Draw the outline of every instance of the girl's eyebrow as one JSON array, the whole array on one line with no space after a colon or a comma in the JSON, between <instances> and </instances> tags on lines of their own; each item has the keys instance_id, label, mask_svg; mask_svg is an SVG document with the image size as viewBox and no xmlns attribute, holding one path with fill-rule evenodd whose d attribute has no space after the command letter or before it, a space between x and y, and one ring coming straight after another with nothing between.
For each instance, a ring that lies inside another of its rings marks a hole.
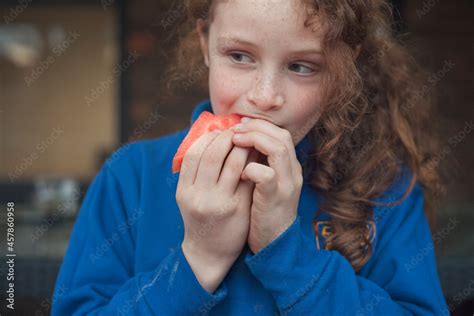
<instances>
[{"instance_id":1,"label":"girl's eyebrow","mask_svg":"<svg viewBox=\"0 0 474 316\"><path fill-rule=\"evenodd\" d=\"M235 44L239 44L249 46L255 48L257 47L257 45L251 42L234 37L226 37L222 36L217 38L217 43L219 47ZM310 49L304 49L297 51L292 51L289 55L294 56L312 54L322 55L322 51L315 49L308 48Z\"/></svg>"},{"instance_id":2,"label":"girl's eyebrow","mask_svg":"<svg viewBox=\"0 0 474 316\"><path fill-rule=\"evenodd\" d=\"M251 42L243 40L233 37L218 37L217 42L218 46L226 46L230 44L239 44L255 47L257 46Z\"/></svg>"}]
</instances>

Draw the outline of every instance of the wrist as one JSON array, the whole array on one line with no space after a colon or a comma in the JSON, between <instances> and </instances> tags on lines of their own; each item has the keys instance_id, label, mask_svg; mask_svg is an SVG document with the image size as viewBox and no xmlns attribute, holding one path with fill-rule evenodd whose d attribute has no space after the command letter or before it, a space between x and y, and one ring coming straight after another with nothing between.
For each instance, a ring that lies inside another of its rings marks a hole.
<instances>
[{"instance_id":1,"label":"wrist","mask_svg":"<svg viewBox=\"0 0 474 316\"><path fill-rule=\"evenodd\" d=\"M276 229L273 227L267 231L263 231L263 229L260 229L259 238L248 239L248 245L250 250L252 254L256 254L273 242L285 233L295 222L297 218L297 214L295 213L291 220L286 223L282 225Z\"/></svg>"},{"instance_id":2,"label":"wrist","mask_svg":"<svg viewBox=\"0 0 474 316\"><path fill-rule=\"evenodd\" d=\"M234 261L218 259L200 252L185 242L181 244L183 254L196 277L196 278L204 289L206 289L209 293L213 293L217 288L225 277L228 271L232 265Z\"/></svg>"}]
</instances>

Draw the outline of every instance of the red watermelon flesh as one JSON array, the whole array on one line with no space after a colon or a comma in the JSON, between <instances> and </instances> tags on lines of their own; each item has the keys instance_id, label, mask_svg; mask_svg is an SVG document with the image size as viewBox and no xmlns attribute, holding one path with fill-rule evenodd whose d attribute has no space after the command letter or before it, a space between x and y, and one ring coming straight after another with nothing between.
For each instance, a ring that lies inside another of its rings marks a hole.
<instances>
[{"instance_id":1,"label":"red watermelon flesh","mask_svg":"<svg viewBox=\"0 0 474 316\"><path fill-rule=\"evenodd\" d=\"M195 122L194 122L185 138L184 138L177 151L173 159L172 164L172 172L173 174L180 171L183 159L186 152L191 146L197 138L198 139L202 134L216 130L224 130L229 128L239 123L242 116L238 114L220 115L215 115L212 113L207 111L203 111L199 116Z\"/></svg>"}]
</instances>

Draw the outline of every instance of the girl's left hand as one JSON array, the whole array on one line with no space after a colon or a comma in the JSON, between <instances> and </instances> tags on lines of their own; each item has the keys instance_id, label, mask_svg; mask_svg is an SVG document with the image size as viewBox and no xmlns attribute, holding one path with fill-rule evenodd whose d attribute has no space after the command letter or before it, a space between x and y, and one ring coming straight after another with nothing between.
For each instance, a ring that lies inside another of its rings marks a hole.
<instances>
[{"instance_id":1,"label":"girl's left hand","mask_svg":"<svg viewBox=\"0 0 474 316\"><path fill-rule=\"evenodd\" d=\"M241 124L236 125L233 129L235 133L233 140L235 145L243 147L253 147L267 157L269 166L254 162L249 163L242 172L241 179L245 180L249 179L255 183L251 211L250 228L247 242L251 251L255 253L264 248L284 232L294 221L297 215L297 209L303 181L302 168L296 156L293 140L291 135L288 131L262 119L243 119Z\"/></svg>"}]
</instances>

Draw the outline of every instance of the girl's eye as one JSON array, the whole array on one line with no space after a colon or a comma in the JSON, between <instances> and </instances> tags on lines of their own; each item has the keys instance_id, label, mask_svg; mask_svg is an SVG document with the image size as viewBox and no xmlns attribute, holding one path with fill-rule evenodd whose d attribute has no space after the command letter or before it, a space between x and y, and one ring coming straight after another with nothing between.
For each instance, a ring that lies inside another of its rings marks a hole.
<instances>
[{"instance_id":1,"label":"girl's eye","mask_svg":"<svg viewBox=\"0 0 474 316\"><path fill-rule=\"evenodd\" d=\"M238 63L243 63L250 62L252 61L250 57L242 53L234 52L235 53L230 53L232 60ZM244 59L247 58L247 60Z\"/></svg>"},{"instance_id":2,"label":"girl's eye","mask_svg":"<svg viewBox=\"0 0 474 316\"><path fill-rule=\"evenodd\" d=\"M294 71L301 74L311 74L316 71L315 70L307 66L300 64L299 64L293 63L295 64L291 64L289 68ZM301 72L297 70L302 70Z\"/></svg>"}]
</instances>

